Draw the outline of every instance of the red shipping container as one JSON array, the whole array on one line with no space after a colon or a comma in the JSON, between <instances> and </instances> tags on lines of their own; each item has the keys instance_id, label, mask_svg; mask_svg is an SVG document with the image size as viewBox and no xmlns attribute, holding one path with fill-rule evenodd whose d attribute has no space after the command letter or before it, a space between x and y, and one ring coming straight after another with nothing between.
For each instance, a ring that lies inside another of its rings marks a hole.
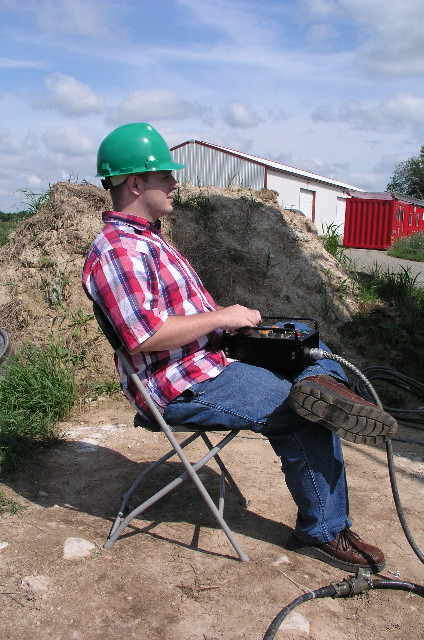
<instances>
[{"instance_id":1,"label":"red shipping container","mask_svg":"<svg viewBox=\"0 0 424 640\"><path fill-rule=\"evenodd\" d=\"M377 249L386 250L396 239L424 230L424 202L401 194L384 192L380 193L355 192L359 195L352 195L346 202L346 207L343 245L347 247Z\"/></svg>"}]
</instances>

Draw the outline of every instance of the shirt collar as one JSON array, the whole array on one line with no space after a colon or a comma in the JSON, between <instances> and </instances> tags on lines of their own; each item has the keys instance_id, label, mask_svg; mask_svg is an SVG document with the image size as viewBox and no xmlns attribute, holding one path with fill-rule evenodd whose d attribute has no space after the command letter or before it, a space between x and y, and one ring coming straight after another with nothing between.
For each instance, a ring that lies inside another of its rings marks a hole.
<instances>
[{"instance_id":1,"label":"shirt collar","mask_svg":"<svg viewBox=\"0 0 424 640\"><path fill-rule=\"evenodd\" d=\"M103 222L108 223L123 223L131 226L140 231L148 230L156 232L160 232L161 228L161 223L159 219L155 222L148 221L148 220L134 215L113 211L105 211L102 215Z\"/></svg>"}]
</instances>

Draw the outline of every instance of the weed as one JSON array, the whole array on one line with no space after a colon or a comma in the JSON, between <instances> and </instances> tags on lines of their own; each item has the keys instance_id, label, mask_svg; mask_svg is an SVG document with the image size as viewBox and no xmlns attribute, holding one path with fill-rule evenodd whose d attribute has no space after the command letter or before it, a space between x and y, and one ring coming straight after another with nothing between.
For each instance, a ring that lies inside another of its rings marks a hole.
<instances>
[{"instance_id":1,"label":"weed","mask_svg":"<svg viewBox=\"0 0 424 640\"><path fill-rule=\"evenodd\" d=\"M334 314L335 300L335 293L334 289L329 289L323 282L320 289L321 297L321 314L323 318L327 321L332 320Z\"/></svg>"},{"instance_id":2,"label":"weed","mask_svg":"<svg viewBox=\"0 0 424 640\"><path fill-rule=\"evenodd\" d=\"M240 172L236 172L232 177L230 175L227 181L227 187L228 189L231 185L235 184L235 180L239 181L240 177ZM238 182L237 183L238 185Z\"/></svg>"},{"instance_id":3,"label":"weed","mask_svg":"<svg viewBox=\"0 0 424 640\"><path fill-rule=\"evenodd\" d=\"M417 276L412 276L410 272L410 268L401 267L399 271L391 271L388 267L384 270L376 264L362 279L357 280L359 284L361 294L369 300L375 301L379 298L392 305L400 305L408 307L420 306L424 300L422 290L416 286L417 280Z\"/></svg>"},{"instance_id":4,"label":"weed","mask_svg":"<svg viewBox=\"0 0 424 640\"><path fill-rule=\"evenodd\" d=\"M343 338L366 357L366 364L373 365L377 363L397 370L418 380L422 380L424 376L424 366L421 358L416 355L422 352L424 341L424 288L417 287L416 278L411 276L410 271L404 268L397 272L392 272L388 269L384 270L376 264L367 274L356 274L357 294L362 305L362 311L354 316L342 329Z\"/></svg>"},{"instance_id":5,"label":"weed","mask_svg":"<svg viewBox=\"0 0 424 640\"><path fill-rule=\"evenodd\" d=\"M266 262L263 272L263 278L266 278L271 270L276 267L280 265L282 263L273 263L272 261L275 257L271 252L271 250L268 250Z\"/></svg>"},{"instance_id":6,"label":"weed","mask_svg":"<svg viewBox=\"0 0 424 640\"><path fill-rule=\"evenodd\" d=\"M216 210L216 206L205 193L200 191L188 196L184 200L179 188L174 195L174 204L180 208L194 211L200 215L206 229L211 226L212 221L211 214Z\"/></svg>"},{"instance_id":7,"label":"weed","mask_svg":"<svg viewBox=\"0 0 424 640\"><path fill-rule=\"evenodd\" d=\"M75 402L76 393L73 361L62 343L51 340L48 344L41 347L26 343L14 356L0 384L0 474L11 473L19 467L26 452L38 444L52 442L59 436L55 426L56 421L66 417Z\"/></svg>"},{"instance_id":8,"label":"weed","mask_svg":"<svg viewBox=\"0 0 424 640\"><path fill-rule=\"evenodd\" d=\"M401 238L394 243L387 251L387 254L393 257L415 261L424 262L424 232L418 232L420 233L415 233L407 237Z\"/></svg>"},{"instance_id":9,"label":"weed","mask_svg":"<svg viewBox=\"0 0 424 640\"><path fill-rule=\"evenodd\" d=\"M69 327L73 328L72 333L73 338L77 337L82 331L84 329L86 329L87 323L94 318L94 314L90 313L85 315L82 309L78 309L76 314L72 315L69 321Z\"/></svg>"},{"instance_id":10,"label":"weed","mask_svg":"<svg viewBox=\"0 0 424 640\"><path fill-rule=\"evenodd\" d=\"M32 215L30 212L24 211L16 213L6 213L0 212L0 247L5 245L8 241L10 233L17 229L24 220Z\"/></svg>"},{"instance_id":11,"label":"weed","mask_svg":"<svg viewBox=\"0 0 424 640\"><path fill-rule=\"evenodd\" d=\"M116 381L104 381L106 382L101 382L90 385L86 392L85 397L91 400L96 400L99 396L104 395L111 396L121 391L120 384Z\"/></svg>"},{"instance_id":12,"label":"weed","mask_svg":"<svg viewBox=\"0 0 424 640\"><path fill-rule=\"evenodd\" d=\"M6 497L4 493L0 490L0 514L7 513L14 515L25 508L20 505L15 501Z\"/></svg>"},{"instance_id":13,"label":"weed","mask_svg":"<svg viewBox=\"0 0 424 640\"><path fill-rule=\"evenodd\" d=\"M26 203L25 211L31 216L38 212L43 203L49 199L51 189L51 185L49 184L48 188L44 191L40 193L36 193L30 190L26 189L20 189L16 191L24 194Z\"/></svg>"},{"instance_id":14,"label":"weed","mask_svg":"<svg viewBox=\"0 0 424 640\"><path fill-rule=\"evenodd\" d=\"M49 306L53 308L61 306L65 298L64 289L69 283L69 274L64 271L60 271L52 280L42 277L41 276L40 287L44 294L45 299Z\"/></svg>"},{"instance_id":15,"label":"weed","mask_svg":"<svg viewBox=\"0 0 424 640\"><path fill-rule=\"evenodd\" d=\"M334 222L330 224L326 224L326 230L323 223L323 231L324 235L322 239L323 244L326 250L332 255L341 263L346 265L350 263L350 258L346 254L344 248L340 246L340 235L338 232L340 225L336 225Z\"/></svg>"}]
</instances>

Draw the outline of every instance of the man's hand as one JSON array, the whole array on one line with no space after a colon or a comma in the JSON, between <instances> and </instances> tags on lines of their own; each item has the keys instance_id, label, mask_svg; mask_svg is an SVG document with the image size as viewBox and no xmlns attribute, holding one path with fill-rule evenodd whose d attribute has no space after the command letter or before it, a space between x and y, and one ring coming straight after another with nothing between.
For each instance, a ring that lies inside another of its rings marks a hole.
<instances>
[{"instance_id":1,"label":"man's hand","mask_svg":"<svg viewBox=\"0 0 424 640\"><path fill-rule=\"evenodd\" d=\"M218 317L219 314L219 323L217 327L223 330L233 330L245 327L256 327L261 321L261 316L259 311L248 308L239 304L219 309L218 311L214 312Z\"/></svg>"}]
</instances>

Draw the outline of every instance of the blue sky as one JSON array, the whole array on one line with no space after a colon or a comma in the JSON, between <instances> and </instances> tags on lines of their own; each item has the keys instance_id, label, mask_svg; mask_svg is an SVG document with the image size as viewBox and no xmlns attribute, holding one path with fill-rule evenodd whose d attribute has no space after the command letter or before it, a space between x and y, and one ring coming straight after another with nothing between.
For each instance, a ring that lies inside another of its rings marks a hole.
<instances>
[{"instance_id":1,"label":"blue sky","mask_svg":"<svg viewBox=\"0 0 424 640\"><path fill-rule=\"evenodd\" d=\"M92 0L0 0L0 211L20 210L26 199L20 189L39 193L58 180L87 180L99 184L94 176L97 149L104 136L125 122L149 122L159 130L171 146L195 138L308 170L372 191L384 191L396 163L417 154L424 140L424 4L422 0L171 0L123 0L116 2Z\"/></svg>"}]
</instances>

